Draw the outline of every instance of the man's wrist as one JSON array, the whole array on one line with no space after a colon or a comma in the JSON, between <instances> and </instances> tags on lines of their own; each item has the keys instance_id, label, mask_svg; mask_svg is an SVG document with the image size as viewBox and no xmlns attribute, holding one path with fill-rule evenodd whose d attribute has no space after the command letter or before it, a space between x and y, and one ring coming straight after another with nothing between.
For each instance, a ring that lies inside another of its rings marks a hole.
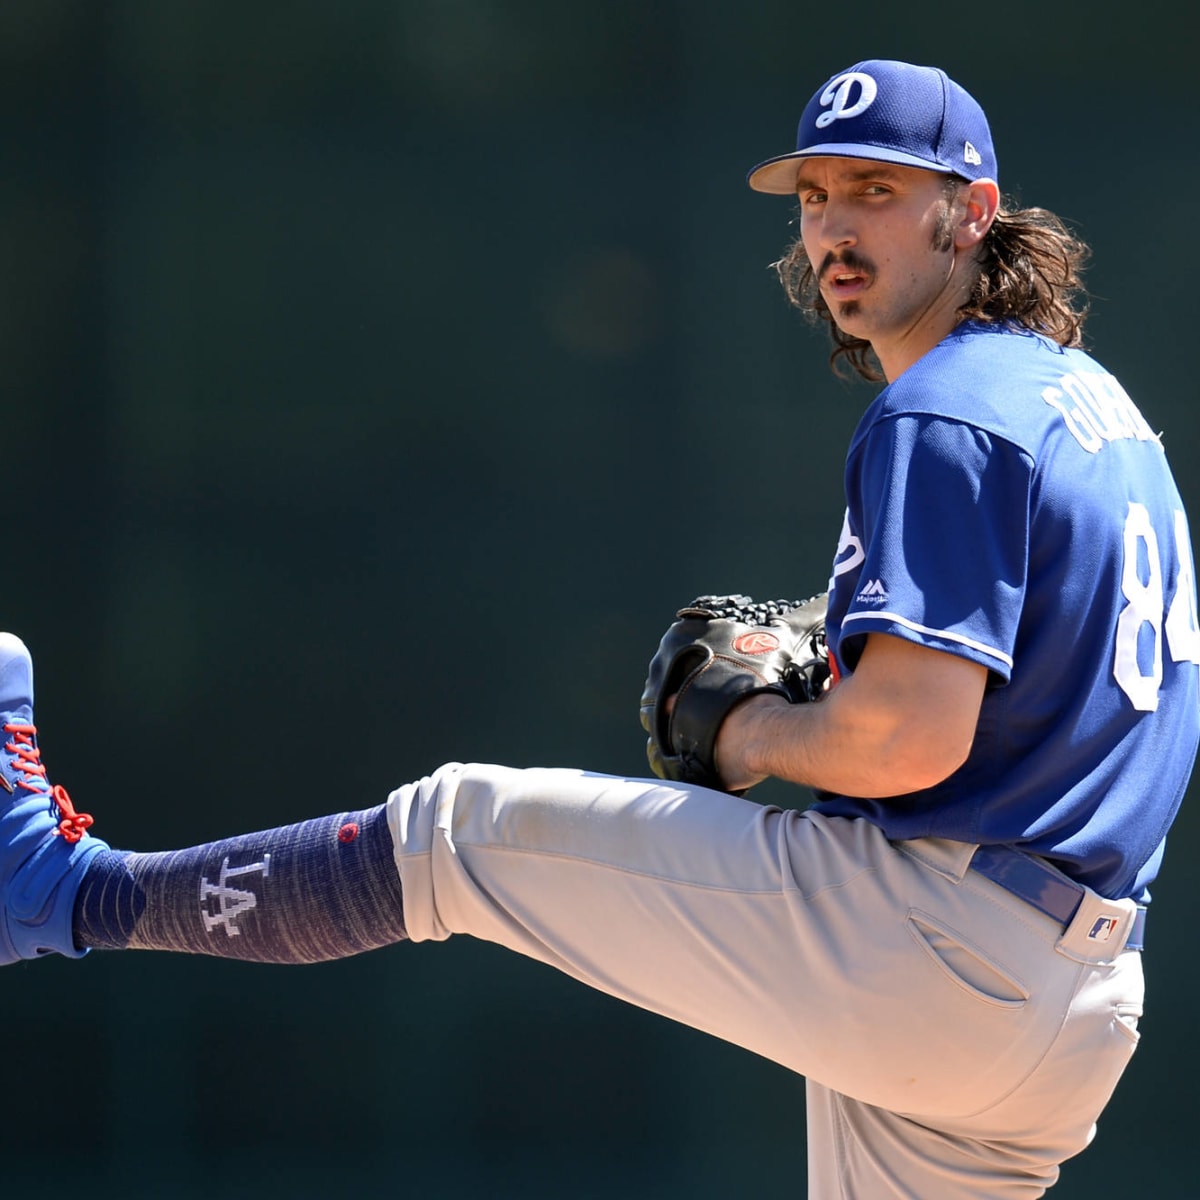
<instances>
[{"instance_id":1,"label":"man's wrist","mask_svg":"<svg viewBox=\"0 0 1200 1200\"><path fill-rule=\"evenodd\" d=\"M719 731L714 748L715 763L722 782L731 791L741 792L769 777L770 771L759 752L759 747L765 742L760 736L763 728L764 715L771 709L791 707L785 697L772 693L760 693L750 697L734 707L726 717Z\"/></svg>"}]
</instances>

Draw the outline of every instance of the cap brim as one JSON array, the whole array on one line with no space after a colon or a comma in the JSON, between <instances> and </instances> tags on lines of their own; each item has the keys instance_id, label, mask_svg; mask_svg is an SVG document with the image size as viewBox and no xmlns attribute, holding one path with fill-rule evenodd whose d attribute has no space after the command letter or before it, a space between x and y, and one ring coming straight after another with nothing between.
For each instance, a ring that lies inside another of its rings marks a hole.
<instances>
[{"instance_id":1,"label":"cap brim","mask_svg":"<svg viewBox=\"0 0 1200 1200\"><path fill-rule=\"evenodd\" d=\"M763 193L781 195L795 195L797 178L802 160L815 157L842 157L884 162L941 172L954 173L952 169L944 164L887 148L835 143L817 145L766 160L751 169L746 180L752 189Z\"/></svg>"}]
</instances>

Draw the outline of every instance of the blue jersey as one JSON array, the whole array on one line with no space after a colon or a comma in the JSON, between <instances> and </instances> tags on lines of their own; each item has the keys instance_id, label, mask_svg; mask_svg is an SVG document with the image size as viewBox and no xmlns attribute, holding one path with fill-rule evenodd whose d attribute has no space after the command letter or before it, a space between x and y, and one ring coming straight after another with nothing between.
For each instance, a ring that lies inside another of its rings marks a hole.
<instances>
[{"instance_id":1,"label":"blue jersey","mask_svg":"<svg viewBox=\"0 0 1200 1200\"><path fill-rule=\"evenodd\" d=\"M1016 329L966 323L884 389L863 416L847 454L847 511L830 585L828 636L840 674L852 672L869 633L886 633L986 665L990 676L970 757L950 778L924 791L882 800L820 794L823 811L869 818L893 838L933 836L969 842L1021 844L1106 896L1145 899L1162 857L1164 839L1186 789L1200 737L1200 644L1192 552L1184 509L1159 438L1114 377L1087 355Z\"/></svg>"}]
</instances>

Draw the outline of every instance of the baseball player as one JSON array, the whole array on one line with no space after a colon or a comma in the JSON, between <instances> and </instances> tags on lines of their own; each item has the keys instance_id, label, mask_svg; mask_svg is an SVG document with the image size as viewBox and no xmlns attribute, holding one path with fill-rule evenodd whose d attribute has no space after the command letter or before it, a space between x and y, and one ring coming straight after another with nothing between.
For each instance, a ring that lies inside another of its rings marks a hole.
<instances>
[{"instance_id":1,"label":"baseball player","mask_svg":"<svg viewBox=\"0 0 1200 1200\"><path fill-rule=\"evenodd\" d=\"M830 327L834 362L883 382L847 448L845 517L833 558L822 632L794 640L822 648L826 670L798 692L791 665L775 661L792 607L705 596L686 609L653 661L642 709L658 779L624 779L584 771L450 764L360 810L162 855L111 851L45 771L33 721L32 665L19 639L0 638L0 705L7 737L0 767L0 962L100 948L163 949L275 962L313 962L397 942L473 934L551 964L591 986L759 1053L807 1077L810 1197L929 1200L1041 1196L1064 1161L1083 1149L1138 1040L1146 905L1200 739L1200 638L1188 522L1159 437L1114 376L1080 349L1079 244L1052 214L1005 204L986 116L969 94L935 68L868 60L832 76L802 113L795 149L754 168L750 187L799 200L799 237L777 266L790 298ZM767 808L740 794L770 775L814 789L817 802L804 813Z\"/></svg>"}]
</instances>

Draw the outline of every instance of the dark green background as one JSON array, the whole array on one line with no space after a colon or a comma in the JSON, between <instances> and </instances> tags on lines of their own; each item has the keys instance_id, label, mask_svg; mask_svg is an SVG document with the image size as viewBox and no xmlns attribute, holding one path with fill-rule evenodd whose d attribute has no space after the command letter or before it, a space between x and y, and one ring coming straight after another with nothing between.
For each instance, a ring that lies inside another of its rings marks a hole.
<instances>
[{"instance_id":1,"label":"dark green background","mask_svg":"<svg viewBox=\"0 0 1200 1200\"><path fill-rule=\"evenodd\" d=\"M745 168L789 147L801 107L821 79L863 56L942 64L989 109L1006 190L1070 218L1095 248L1091 342L1165 436L1186 500L1200 512L1193 358L1197 102L1187 43L1166 2L1003 6L509 0L346 0L335 2L7 0L0 12L4 153L0 182L7 581L0 622L27 639L38 667L38 720L48 764L114 846L163 849L381 801L391 788L452 758L645 772L635 706L646 662L674 606L701 590L804 596L823 587L841 519L840 455L871 389L832 380L823 339L789 312L768 268L789 237L790 203L746 190ZM15 966L0 976L0 1196L151 1196L754 1197L804 1193L802 1081L775 1066L592 993L541 967L465 939L299 970L129 953ZM1066 1168L1055 1197L1196 1197L1188 1100L1200 1062L1194 1037L1195 812L1184 808L1152 912L1144 1042L1089 1152ZM805 796L771 786L763 797L801 805Z\"/></svg>"}]
</instances>

